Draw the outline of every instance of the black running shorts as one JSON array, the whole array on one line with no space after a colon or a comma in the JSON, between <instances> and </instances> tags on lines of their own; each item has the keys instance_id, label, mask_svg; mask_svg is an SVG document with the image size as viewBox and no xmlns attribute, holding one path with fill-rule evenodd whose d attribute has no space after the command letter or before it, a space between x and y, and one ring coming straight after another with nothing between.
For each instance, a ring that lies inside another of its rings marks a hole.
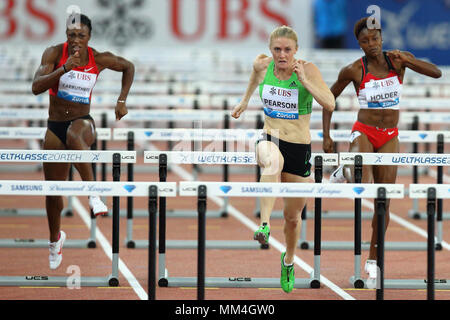
<instances>
[{"instance_id":1,"label":"black running shorts","mask_svg":"<svg viewBox=\"0 0 450 320\"><path fill-rule=\"evenodd\" d=\"M283 167L282 172L285 172L303 177L309 177L311 173L311 165L310 161L311 155L311 144L300 144L288 142L282 140L271 136L265 133L263 133L261 138L256 142L256 144L262 141L271 141L277 145L284 159L284 163Z\"/></svg>"}]
</instances>

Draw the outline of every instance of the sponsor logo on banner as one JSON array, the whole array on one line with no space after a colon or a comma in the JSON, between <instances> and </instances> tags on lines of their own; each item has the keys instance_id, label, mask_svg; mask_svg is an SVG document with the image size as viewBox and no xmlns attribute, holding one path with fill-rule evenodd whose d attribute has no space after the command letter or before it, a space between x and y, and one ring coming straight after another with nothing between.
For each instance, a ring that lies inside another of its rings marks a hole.
<instances>
[{"instance_id":1,"label":"sponsor logo on banner","mask_svg":"<svg viewBox=\"0 0 450 320\"><path fill-rule=\"evenodd\" d=\"M134 160L135 158L135 156L133 155L122 155L121 158L123 160Z\"/></svg>"},{"instance_id":2,"label":"sponsor logo on banner","mask_svg":"<svg viewBox=\"0 0 450 320\"><path fill-rule=\"evenodd\" d=\"M15 185L11 185L11 191L42 191L43 189L42 185L34 185L22 184L19 184Z\"/></svg>"},{"instance_id":3,"label":"sponsor logo on banner","mask_svg":"<svg viewBox=\"0 0 450 320\"><path fill-rule=\"evenodd\" d=\"M226 194L233 188L230 186L220 186L220 190Z\"/></svg>"},{"instance_id":4,"label":"sponsor logo on banner","mask_svg":"<svg viewBox=\"0 0 450 320\"><path fill-rule=\"evenodd\" d=\"M24 153L8 152L0 153L0 160L7 161L38 161L36 162L47 161L49 162L54 161L63 161L72 162L81 161L82 157L81 154L71 153L60 153L30 152Z\"/></svg>"},{"instance_id":5,"label":"sponsor logo on banner","mask_svg":"<svg viewBox=\"0 0 450 320\"><path fill-rule=\"evenodd\" d=\"M450 164L450 157L446 156L394 156L392 158L392 162L396 164L425 164L436 165L440 164L444 165L446 164Z\"/></svg>"},{"instance_id":6,"label":"sponsor logo on banner","mask_svg":"<svg viewBox=\"0 0 450 320\"><path fill-rule=\"evenodd\" d=\"M421 139L425 139L428 135L424 133L420 133L422 134L419 134L419 136Z\"/></svg>"},{"instance_id":7,"label":"sponsor logo on banner","mask_svg":"<svg viewBox=\"0 0 450 320\"><path fill-rule=\"evenodd\" d=\"M425 188L423 189L416 189L410 190L410 193L413 194L425 194L427 193L427 189Z\"/></svg>"},{"instance_id":8,"label":"sponsor logo on banner","mask_svg":"<svg viewBox=\"0 0 450 320\"><path fill-rule=\"evenodd\" d=\"M45 280L45 281L49 280L48 276L40 276L36 275L34 276L25 276L25 279L28 280Z\"/></svg>"},{"instance_id":9,"label":"sponsor logo on banner","mask_svg":"<svg viewBox=\"0 0 450 320\"><path fill-rule=\"evenodd\" d=\"M164 187L166 188L161 187L157 190L160 192L164 192L171 193L175 190L169 187Z\"/></svg>"},{"instance_id":10,"label":"sponsor logo on banner","mask_svg":"<svg viewBox=\"0 0 450 320\"><path fill-rule=\"evenodd\" d=\"M393 189L391 190L386 190L386 194L394 195L397 194L401 194L402 192L402 191L397 189Z\"/></svg>"},{"instance_id":11,"label":"sponsor logo on banner","mask_svg":"<svg viewBox=\"0 0 450 320\"><path fill-rule=\"evenodd\" d=\"M358 195L362 193L365 189L364 187L354 187L353 190L354 192L358 194Z\"/></svg>"},{"instance_id":12,"label":"sponsor logo on banner","mask_svg":"<svg viewBox=\"0 0 450 320\"><path fill-rule=\"evenodd\" d=\"M94 162L99 161L100 154L98 153L93 153L92 156L92 160L90 161Z\"/></svg>"},{"instance_id":13,"label":"sponsor logo on banner","mask_svg":"<svg viewBox=\"0 0 450 320\"><path fill-rule=\"evenodd\" d=\"M156 160L159 159L159 155L155 154L147 154L146 157L146 159L152 159Z\"/></svg>"},{"instance_id":14,"label":"sponsor logo on banner","mask_svg":"<svg viewBox=\"0 0 450 320\"><path fill-rule=\"evenodd\" d=\"M154 133L150 131L149 131L145 131L144 134L148 137L149 137Z\"/></svg>"},{"instance_id":15,"label":"sponsor logo on banner","mask_svg":"<svg viewBox=\"0 0 450 320\"><path fill-rule=\"evenodd\" d=\"M126 185L123 187L127 192L131 193L136 187L135 185Z\"/></svg>"},{"instance_id":16,"label":"sponsor logo on banner","mask_svg":"<svg viewBox=\"0 0 450 320\"><path fill-rule=\"evenodd\" d=\"M197 187L187 186L188 187L183 187L182 186L181 191L186 192L190 192L197 191Z\"/></svg>"},{"instance_id":17,"label":"sponsor logo on banner","mask_svg":"<svg viewBox=\"0 0 450 320\"><path fill-rule=\"evenodd\" d=\"M336 159L330 158L322 158L322 161L325 163L333 163L337 162Z\"/></svg>"},{"instance_id":18,"label":"sponsor logo on banner","mask_svg":"<svg viewBox=\"0 0 450 320\"><path fill-rule=\"evenodd\" d=\"M273 193L272 187L241 187L241 192L244 193Z\"/></svg>"},{"instance_id":19,"label":"sponsor logo on banner","mask_svg":"<svg viewBox=\"0 0 450 320\"><path fill-rule=\"evenodd\" d=\"M56 184L54 184L49 186L49 191L53 191L59 192L57 191L66 192L72 191L75 192L91 192L101 194L105 193L109 193L113 190L111 187L107 187L101 186L95 184L85 185L77 185L71 186Z\"/></svg>"},{"instance_id":20,"label":"sponsor logo on banner","mask_svg":"<svg viewBox=\"0 0 450 320\"><path fill-rule=\"evenodd\" d=\"M376 159L375 163L381 163L383 158L382 154L381 156L377 155L374 156L376 156Z\"/></svg>"}]
</instances>

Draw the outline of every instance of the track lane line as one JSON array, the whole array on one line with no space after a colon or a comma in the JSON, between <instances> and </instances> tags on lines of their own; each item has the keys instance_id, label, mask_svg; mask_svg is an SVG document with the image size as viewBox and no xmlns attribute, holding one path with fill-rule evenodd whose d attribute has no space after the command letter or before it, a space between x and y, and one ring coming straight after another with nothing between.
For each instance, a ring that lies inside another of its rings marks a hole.
<instances>
[{"instance_id":1,"label":"track lane line","mask_svg":"<svg viewBox=\"0 0 450 320\"><path fill-rule=\"evenodd\" d=\"M355 298L343 290L338 286L325 277L320 273L320 282L326 286L338 295L345 300L356 300ZM228 204L229 213L239 221L249 228L252 231L256 230L258 227L255 223L242 213L231 205ZM173 164L171 167L171 170L182 178L189 181L193 181L193 176L181 167L177 165ZM294 255L294 262L301 268L309 274L313 271L312 267L296 255ZM269 243L281 253L285 251L285 246L280 242L273 237L270 236ZM223 199L213 196L208 197L218 205L222 207Z\"/></svg>"},{"instance_id":2,"label":"track lane line","mask_svg":"<svg viewBox=\"0 0 450 320\"><path fill-rule=\"evenodd\" d=\"M147 300L148 296L147 292L143 289L139 282L120 257L119 258L119 270L126 279L139 298L142 300ZM108 240L97 226L96 233L96 239L109 259L112 261L112 247ZM74 209L78 212L83 221L89 229L91 228L90 223L91 219L89 213L81 203L77 197L73 197L73 205Z\"/></svg>"}]
</instances>

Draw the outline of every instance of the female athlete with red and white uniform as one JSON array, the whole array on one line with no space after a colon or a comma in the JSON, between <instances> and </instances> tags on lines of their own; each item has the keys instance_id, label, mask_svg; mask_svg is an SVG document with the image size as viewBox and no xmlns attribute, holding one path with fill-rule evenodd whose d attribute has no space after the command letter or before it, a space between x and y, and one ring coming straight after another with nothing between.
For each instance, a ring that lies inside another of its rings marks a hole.
<instances>
[{"instance_id":1,"label":"female athlete with red and white uniform","mask_svg":"<svg viewBox=\"0 0 450 320\"><path fill-rule=\"evenodd\" d=\"M89 116L92 91L100 72L105 69L122 72L122 88L115 108L116 120L120 119L127 114L126 99L134 78L134 65L125 59L106 52L101 53L88 46L92 28L90 19L86 15L69 16L66 32L67 39L65 43L53 46L46 49L43 54L40 65L35 75L32 86L32 93L37 95L49 90L50 98L48 126L43 146L43 150L88 150L94 142L96 136L94 120ZM46 206L50 235L49 247L50 251L49 260L50 268L55 269L60 265L62 258L61 251L66 235L60 228L63 205L63 200L61 196L46 196ZM67 180L69 171L70 163L43 163L45 180ZM83 181L94 181L91 163L76 163L75 166ZM107 213L107 207L98 196L89 196L89 204L94 214L99 215Z\"/></svg>"},{"instance_id":2,"label":"female athlete with red and white uniform","mask_svg":"<svg viewBox=\"0 0 450 320\"><path fill-rule=\"evenodd\" d=\"M340 70L337 80L330 89L336 99L349 83L353 83L358 98L360 109L350 137L350 152L381 153L395 153L399 151L398 129L400 97L406 67L418 73L438 79L441 75L440 69L433 64L415 58L413 54L404 51L396 50L386 52L382 51L382 38L381 29L372 28L367 25L368 17L358 20L354 27L354 34L365 56ZM396 183L397 166L382 166L363 166L362 182L387 183ZM372 221L372 234L369 255L365 265L365 269L371 282L376 279L377 273L376 263L377 219L374 214ZM323 148L325 152L333 152L333 141L330 136L330 122L333 113L323 108ZM330 177L330 182L338 182L353 181L352 177L351 166L340 166ZM386 209L386 229L389 222L389 200Z\"/></svg>"}]
</instances>

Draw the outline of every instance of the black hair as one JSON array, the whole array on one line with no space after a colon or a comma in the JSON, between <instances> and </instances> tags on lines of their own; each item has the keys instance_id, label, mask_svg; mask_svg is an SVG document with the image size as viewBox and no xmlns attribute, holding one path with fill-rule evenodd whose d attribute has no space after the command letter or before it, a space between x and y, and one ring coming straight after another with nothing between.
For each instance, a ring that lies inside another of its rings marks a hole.
<instances>
[{"instance_id":1,"label":"black hair","mask_svg":"<svg viewBox=\"0 0 450 320\"><path fill-rule=\"evenodd\" d=\"M91 21L86 15L82 14L75 13L70 15L67 20L67 26L73 25L76 22L78 17L76 16L80 16L79 17L80 24L82 24L88 27L90 36L92 29L92 25Z\"/></svg>"},{"instance_id":2,"label":"black hair","mask_svg":"<svg viewBox=\"0 0 450 320\"><path fill-rule=\"evenodd\" d=\"M375 29L379 31L381 35L381 25L377 22L379 21L374 20L375 23L372 28L369 28L367 24L368 24L368 21L369 17L364 17L357 21L354 26L354 34L356 38L357 39L358 39L360 32L364 29ZM380 27L378 28L376 27L377 23Z\"/></svg>"}]
</instances>

